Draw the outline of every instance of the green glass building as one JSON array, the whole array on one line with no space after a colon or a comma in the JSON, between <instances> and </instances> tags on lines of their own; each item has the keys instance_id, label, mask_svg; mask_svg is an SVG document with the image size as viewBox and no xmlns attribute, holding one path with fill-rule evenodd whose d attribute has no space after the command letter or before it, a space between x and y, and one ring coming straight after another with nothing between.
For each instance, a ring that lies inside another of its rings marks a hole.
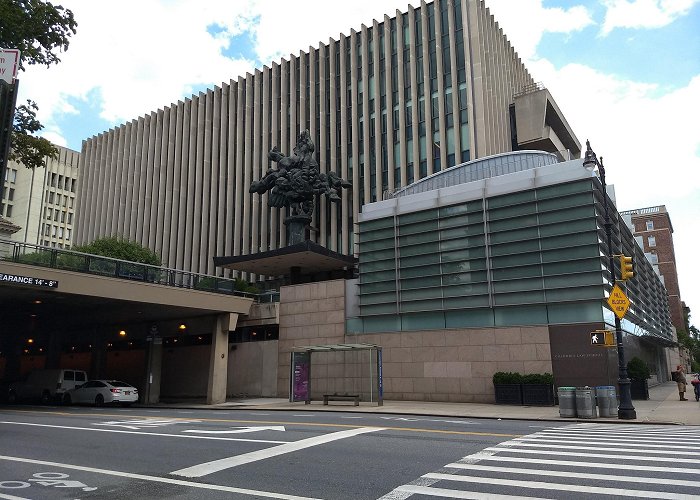
<instances>
[{"instance_id":1,"label":"green glass building","mask_svg":"<svg viewBox=\"0 0 700 500\"><path fill-rule=\"evenodd\" d=\"M616 358L595 346L591 352L589 331L614 327L614 318L605 301L612 287L608 255L623 253L634 257L635 277L622 285L632 305L623 322L629 360L635 354L647 359L659 375L667 371L662 347L674 343L665 288L625 222L612 207L613 249L607 248L604 228L603 189L598 177L582 167L582 159L560 162L555 155L539 151L523 151L480 159L434 174L396 193L392 199L364 206L360 217L358 298L353 317L347 319L348 333L377 335L389 332L415 332L460 331L466 347L472 331L545 327L549 336L550 359L559 385L570 383L591 385L616 379ZM595 371L572 367L570 356L588 352L597 361ZM527 348L521 332L520 343Z\"/></svg>"}]
</instances>

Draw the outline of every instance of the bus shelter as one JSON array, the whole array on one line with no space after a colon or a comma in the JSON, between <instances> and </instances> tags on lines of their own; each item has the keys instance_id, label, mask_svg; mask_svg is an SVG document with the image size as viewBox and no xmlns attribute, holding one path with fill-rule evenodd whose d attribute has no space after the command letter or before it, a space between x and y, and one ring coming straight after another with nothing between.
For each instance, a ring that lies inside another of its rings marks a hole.
<instances>
[{"instance_id":1,"label":"bus shelter","mask_svg":"<svg viewBox=\"0 0 700 500\"><path fill-rule=\"evenodd\" d=\"M340 344L305 346L294 346L291 353L289 402L302 401L309 405L312 398L312 373L315 373L314 361L319 375L314 375L314 384L318 385L315 396L323 398L324 404L331 400L353 400L358 404L361 399L383 406L382 357L382 347L375 344L358 343L354 344ZM325 360L318 359L322 353L326 353ZM319 364L324 364L325 368L321 370Z\"/></svg>"}]
</instances>

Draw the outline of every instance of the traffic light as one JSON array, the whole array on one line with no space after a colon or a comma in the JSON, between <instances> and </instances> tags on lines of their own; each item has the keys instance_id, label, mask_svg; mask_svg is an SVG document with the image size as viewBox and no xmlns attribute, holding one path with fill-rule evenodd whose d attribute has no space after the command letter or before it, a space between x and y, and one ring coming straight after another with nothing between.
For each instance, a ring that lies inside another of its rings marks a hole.
<instances>
[{"instance_id":1,"label":"traffic light","mask_svg":"<svg viewBox=\"0 0 700 500\"><path fill-rule=\"evenodd\" d=\"M634 277L632 257L630 257L623 255L619 255L620 261L621 273L620 280L627 280Z\"/></svg>"}]
</instances>

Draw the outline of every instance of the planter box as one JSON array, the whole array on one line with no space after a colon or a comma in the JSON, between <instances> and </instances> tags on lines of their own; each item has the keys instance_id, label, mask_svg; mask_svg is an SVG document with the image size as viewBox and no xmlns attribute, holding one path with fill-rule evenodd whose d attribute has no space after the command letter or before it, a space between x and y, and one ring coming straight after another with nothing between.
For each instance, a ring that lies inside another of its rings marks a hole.
<instances>
[{"instance_id":1,"label":"planter box","mask_svg":"<svg viewBox=\"0 0 700 500\"><path fill-rule=\"evenodd\" d=\"M648 382L649 381L645 380L632 379L630 387L631 395L632 400L649 400Z\"/></svg>"},{"instance_id":2,"label":"planter box","mask_svg":"<svg viewBox=\"0 0 700 500\"><path fill-rule=\"evenodd\" d=\"M505 404L520 405L523 403L523 399L521 387L521 384L494 384L496 404Z\"/></svg>"},{"instance_id":3,"label":"planter box","mask_svg":"<svg viewBox=\"0 0 700 500\"><path fill-rule=\"evenodd\" d=\"M546 406L553 406L555 402L554 395L553 385L547 384L522 384L522 405Z\"/></svg>"}]
</instances>

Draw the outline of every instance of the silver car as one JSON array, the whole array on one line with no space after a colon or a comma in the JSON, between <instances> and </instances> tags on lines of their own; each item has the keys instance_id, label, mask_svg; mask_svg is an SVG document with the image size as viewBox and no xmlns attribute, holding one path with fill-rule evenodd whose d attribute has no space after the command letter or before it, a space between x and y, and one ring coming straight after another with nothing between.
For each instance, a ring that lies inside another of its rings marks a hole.
<instances>
[{"instance_id":1,"label":"silver car","mask_svg":"<svg viewBox=\"0 0 700 500\"><path fill-rule=\"evenodd\" d=\"M134 387L122 381L110 380L89 380L84 384L66 392L63 399L64 404L93 404L97 406L114 403L126 406L138 401L138 390Z\"/></svg>"}]
</instances>

